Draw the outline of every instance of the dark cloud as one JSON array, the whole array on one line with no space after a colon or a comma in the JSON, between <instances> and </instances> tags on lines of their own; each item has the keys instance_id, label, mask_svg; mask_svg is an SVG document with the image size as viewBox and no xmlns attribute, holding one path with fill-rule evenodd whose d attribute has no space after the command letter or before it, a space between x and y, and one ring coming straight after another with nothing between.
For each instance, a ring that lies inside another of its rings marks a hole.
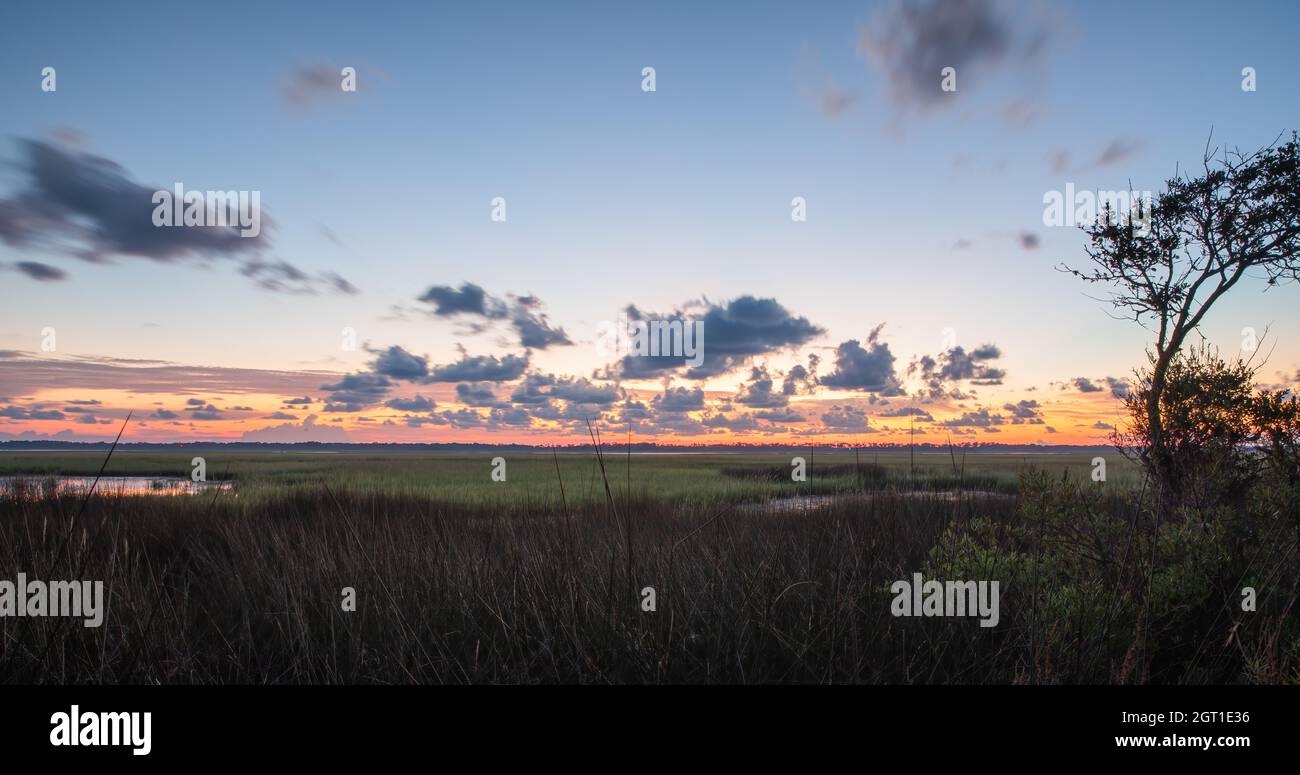
<instances>
[{"instance_id":1,"label":"dark cloud","mask_svg":"<svg viewBox=\"0 0 1300 775\"><path fill-rule=\"evenodd\" d=\"M417 394L411 398L394 398L387 401L385 405L390 408L400 411L409 412L425 412L432 411L436 406L436 402L432 399Z\"/></svg>"},{"instance_id":2,"label":"dark cloud","mask_svg":"<svg viewBox=\"0 0 1300 775\"><path fill-rule=\"evenodd\" d=\"M880 417L914 417L917 422L929 423L934 422L933 416L926 410L916 407L899 407L895 409L884 410L878 413Z\"/></svg>"},{"instance_id":3,"label":"dark cloud","mask_svg":"<svg viewBox=\"0 0 1300 775\"><path fill-rule=\"evenodd\" d=\"M462 314L475 315L496 319L503 318L507 315L507 307L498 300L490 298L484 289L477 285L466 282L458 289L448 286L432 286L416 300L435 306L431 313L440 317L450 317Z\"/></svg>"},{"instance_id":4,"label":"dark cloud","mask_svg":"<svg viewBox=\"0 0 1300 775\"><path fill-rule=\"evenodd\" d=\"M345 375L338 383L322 385L320 389L331 392L326 401L325 412L357 412L381 402L395 385L385 375L366 372Z\"/></svg>"},{"instance_id":5,"label":"dark cloud","mask_svg":"<svg viewBox=\"0 0 1300 775\"><path fill-rule=\"evenodd\" d=\"M1123 399L1128 397L1131 386L1127 380L1110 377L1104 378L1111 391L1112 398Z\"/></svg>"},{"instance_id":6,"label":"dark cloud","mask_svg":"<svg viewBox=\"0 0 1300 775\"><path fill-rule=\"evenodd\" d=\"M832 407L821 416L822 423L826 428L838 431L854 431L863 432L868 430L869 426L868 418L864 410L850 405L837 405Z\"/></svg>"},{"instance_id":7,"label":"dark cloud","mask_svg":"<svg viewBox=\"0 0 1300 775\"><path fill-rule=\"evenodd\" d=\"M19 261L12 264L13 268L33 280L40 282L57 282L67 278L67 273L58 267L36 261Z\"/></svg>"},{"instance_id":8,"label":"dark cloud","mask_svg":"<svg viewBox=\"0 0 1300 775\"><path fill-rule=\"evenodd\" d=\"M762 409L779 408L788 405L789 399L787 394L783 392L774 392L774 381L769 375L765 366L752 368L750 382L742 386L740 392L734 400L741 405ZM791 381L790 385L793 389L797 383ZM801 365L794 367L802 371Z\"/></svg>"},{"instance_id":9,"label":"dark cloud","mask_svg":"<svg viewBox=\"0 0 1300 775\"><path fill-rule=\"evenodd\" d=\"M1000 385L1006 372L987 363L999 359L1001 354L999 348L991 344L985 344L968 352L961 346L954 347L936 357L923 356L909 365L908 374L918 374L926 383L929 398L961 397L960 390L954 389L950 391L947 387L948 383L965 382L975 385Z\"/></svg>"},{"instance_id":10,"label":"dark cloud","mask_svg":"<svg viewBox=\"0 0 1300 775\"><path fill-rule=\"evenodd\" d=\"M280 420L295 421L299 418L295 415L279 411L277 411L264 417L263 419L272 420Z\"/></svg>"},{"instance_id":11,"label":"dark cloud","mask_svg":"<svg viewBox=\"0 0 1300 775\"><path fill-rule=\"evenodd\" d=\"M553 346L571 345L572 341L562 328L552 326L545 314L541 312L541 300L532 295L518 296L508 294L505 300L493 297L478 285L466 282L459 289L448 286L432 286L416 300L434 306L430 313L443 318L465 317L480 318L484 321L471 328L474 334L484 330L487 322L508 319L517 334L520 345L527 348L543 350Z\"/></svg>"},{"instance_id":12,"label":"dark cloud","mask_svg":"<svg viewBox=\"0 0 1300 775\"><path fill-rule=\"evenodd\" d=\"M805 421L806 419L803 415L790 408L766 410L752 413L754 418L775 424L781 424L800 423Z\"/></svg>"},{"instance_id":13,"label":"dark cloud","mask_svg":"<svg viewBox=\"0 0 1300 775\"><path fill-rule=\"evenodd\" d=\"M651 399L653 408L660 412L686 412L702 410L705 404L705 392L700 388L689 389L684 387L666 388L664 393Z\"/></svg>"},{"instance_id":14,"label":"dark cloud","mask_svg":"<svg viewBox=\"0 0 1300 775\"><path fill-rule=\"evenodd\" d=\"M502 382L515 380L523 375L529 364L528 355L506 355L501 358L489 355L479 356L470 356L464 353L460 361L432 367L422 381L426 383L447 382Z\"/></svg>"},{"instance_id":15,"label":"dark cloud","mask_svg":"<svg viewBox=\"0 0 1300 775\"><path fill-rule=\"evenodd\" d=\"M1100 392L1105 389L1100 386L1096 385L1092 380L1086 377L1077 377L1072 382L1079 392L1085 393Z\"/></svg>"},{"instance_id":16,"label":"dark cloud","mask_svg":"<svg viewBox=\"0 0 1300 775\"><path fill-rule=\"evenodd\" d=\"M1022 400L1016 403L1004 403L1003 409L1009 413L1011 424L1044 424L1041 412L1041 406L1037 400Z\"/></svg>"},{"instance_id":17,"label":"dark cloud","mask_svg":"<svg viewBox=\"0 0 1300 775\"><path fill-rule=\"evenodd\" d=\"M686 378L705 379L725 373L742 366L754 356L775 352L804 344L825 331L805 318L794 316L773 298L761 298L745 295L723 304L701 302L669 315L646 313L631 305L625 310L630 321L681 321L686 327L702 322L702 340L698 366L691 365L688 355L626 355L619 364L619 376L630 379L651 378L684 371Z\"/></svg>"},{"instance_id":18,"label":"dark cloud","mask_svg":"<svg viewBox=\"0 0 1300 775\"><path fill-rule=\"evenodd\" d=\"M515 404L541 404L550 400L549 395L542 389L555 384L555 376L548 374L534 373L527 374L511 395L511 402Z\"/></svg>"},{"instance_id":19,"label":"dark cloud","mask_svg":"<svg viewBox=\"0 0 1300 775\"><path fill-rule=\"evenodd\" d=\"M795 365L785 375L782 386L782 395L791 396L799 394L811 394L814 390L817 383L817 368L820 363L820 356L813 354L808 357L809 366Z\"/></svg>"},{"instance_id":20,"label":"dark cloud","mask_svg":"<svg viewBox=\"0 0 1300 775\"><path fill-rule=\"evenodd\" d=\"M163 261L230 259L240 262L243 272L267 289L309 293L322 282L338 289L351 286L335 273L326 278L306 273L281 260L265 261L260 256L270 245L271 218L262 213L259 234L242 237L240 225L154 226L154 192L172 188L135 183L122 166L108 159L70 148L33 140L20 141L23 159L15 165L27 178L27 188L6 199L0 199L0 240L16 248L45 250L96 262L107 262L116 257L132 257ZM31 276L42 269L24 270ZM38 268L46 265L26 262Z\"/></svg>"},{"instance_id":21,"label":"dark cloud","mask_svg":"<svg viewBox=\"0 0 1300 775\"><path fill-rule=\"evenodd\" d=\"M475 407L500 407L504 406L495 393L491 383L461 383L456 386L457 399L464 404Z\"/></svg>"},{"instance_id":22,"label":"dark cloud","mask_svg":"<svg viewBox=\"0 0 1300 775\"><path fill-rule=\"evenodd\" d=\"M58 410L49 410L12 405L10 406L0 407L0 417L18 420L61 420L66 419L66 415Z\"/></svg>"},{"instance_id":23,"label":"dark cloud","mask_svg":"<svg viewBox=\"0 0 1300 775\"><path fill-rule=\"evenodd\" d=\"M724 429L734 432L747 432L763 430L762 426L750 415L746 414L728 415L719 413L706 416L699 421L707 428Z\"/></svg>"},{"instance_id":24,"label":"dark cloud","mask_svg":"<svg viewBox=\"0 0 1300 775\"><path fill-rule=\"evenodd\" d=\"M1021 231L1018 236L1018 240L1022 248L1026 250L1033 250L1038 248L1041 241L1037 234L1026 231Z\"/></svg>"},{"instance_id":25,"label":"dark cloud","mask_svg":"<svg viewBox=\"0 0 1300 775\"><path fill-rule=\"evenodd\" d=\"M369 350L377 355L371 366L371 371L394 379L412 381L424 378L428 373L428 359L424 357L415 355L398 346L394 345L385 350Z\"/></svg>"},{"instance_id":26,"label":"dark cloud","mask_svg":"<svg viewBox=\"0 0 1300 775\"><path fill-rule=\"evenodd\" d=\"M842 343L836 348L835 365L834 370L819 380L821 385L833 388L863 391L888 396L901 395L903 391L894 369L895 357L890 351L889 345L878 340L883 324L871 331L867 339L867 347L863 347L858 340L849 340Z\"/></svg>"},{"instance_id":27,"label":"dark cloud","mask_svg":"<svg viewBox=\"0 0 1300 775\"><path fill-rule=\"evenodd\" d=\"M554 398L577 403L590 404L612 404L619 399L618 389L612 385L599 385L585 378L564 378L556 380L548 395Z\"/></svg>"},{"instance_id":28,"label":"dark cloud","mask_svg":"<svg viewBox=\"0 0 1300 775\"><path fill-rule=\"evenodd\" d=\"M931 109L950 101L984 76L1006 65L1022 65L1035 59L1050 36L1049 26L1023 9L992 0L922 0L918 2L894 2L883 7L874 20L860 31L859 48L885 80L891 100L900 111ZM944 92L941 88L941 73L945 67L954 67L957 73L957 92Z\"/></svg>"},{"instance_id":29,"label":"dark cloud","mask_svg":"<svg viewBox=\"0 0 1300 775\"><path fill-rule=\"evenodd\" d=\"M209 403L203 406L189 409L191 420L218 420L225 417L218 408Z\"/></svg>"},{"instance_id":30,"label":"dark cloud","mask_svg":"<svg viewBox=\"0 0 1300 775\"><path fill-rule=\"evenodd\" d=\"M993 414L986 408L982 407L975 411L963 413L960 417L944 421L940 424L945 427L952 428L960 428L971 427L988 428L992 426L1002 425L1006 423L1006 418L999 414Z\"/></svg>"}]
</instances>

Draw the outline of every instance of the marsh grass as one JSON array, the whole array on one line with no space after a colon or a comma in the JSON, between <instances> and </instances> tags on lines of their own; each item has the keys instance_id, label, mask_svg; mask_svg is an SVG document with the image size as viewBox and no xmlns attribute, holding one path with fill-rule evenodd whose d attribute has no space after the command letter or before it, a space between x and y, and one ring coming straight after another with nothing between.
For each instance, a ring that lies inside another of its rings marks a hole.
<instances>
[{"instance_id":1,"label":"marsh grass","mask_svg":"<svg viewBox=\"0 0 1300 775\"><path fill-rule=\"evenodd\" d=\"M1269 593L1254 619L1232 613L1237 594L1214 563L1216 544L1196 540L1197 531L1162 533L1155 554L1139 494L1109 491L1073 478L1072 490L1034 480L1020 499L968 492L956 497L886 486L798 514L754 512L738 505L791 492L785 484L721 472L724 460L683 459L626 463L609 455L604 476L589 482L591 457L512 459L508 483L490 484L488 458L441 460L432 485L414 464L283 461L254 474L233 465L239 488L183 497L0 497L0 578L84 578L105 580L109 606L103 628L88 629L69 619L0 618L0 681L8 683L914 683L1296 681L1297 633L1289 615L1297 583L1283 534L1273 535L1275 552L1251 566ZM981 629L976 618L896 618L890 613L891 584L918 571L930 577L1002 579L1001 624ZM656 611L641 610L644 587L655 587ZM343 611L343 588L356 589L356 611ZM828 467L824 481L840 488L845 474ZM1147 605L1152 578L1159 600ZM67 535L68 552L53 551Z\"/></svg>"}]
</instances>

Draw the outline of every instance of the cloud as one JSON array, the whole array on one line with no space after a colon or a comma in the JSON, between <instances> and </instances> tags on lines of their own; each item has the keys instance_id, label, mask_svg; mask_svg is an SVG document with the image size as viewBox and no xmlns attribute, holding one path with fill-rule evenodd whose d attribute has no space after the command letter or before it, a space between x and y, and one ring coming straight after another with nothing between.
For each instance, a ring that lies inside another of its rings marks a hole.
<instances>
[{"instance_id":1,"label":"cloud","mask_svg":"<svg viewBox=\"0 0 1300 775\"><path fill-rule=\"evenodd\" d=\"M493 299L480 286L466 282L458 289L447 286L432 286L416 300L434 305L433 314L440 317L450 317L462 314L476 315L491 318L504 318L507 313L506 307L499 300Z\"/></svg>"},{"instance_id":2,"label":"cloud","mask_svg":"<svg viewBox=\"0 0 1300 775\"><path fill-rule=\"evenodd\" d=\"M939 424L945 427L952 428L978 427L983 428L1006 424L1006 418L999 414L991 414L987 408L982 407L975 411L963 413L960 417L944 421Z\"/></svg>"},{"instance_id":3,"label":"cloud","mask_svg":"<svg viewBox=\"0 0 1300 775\"><path fill-rule=\"evenodd\" d=\"M391 346L386 350L369 350L377 355L371 366L372 371L387 377L400 380L418 380L424 378L428 373L428 358L414 355L399 346Z\"/></svg>"},{"instance_id":4,"label":"cloud","mask_svg":"<svg viewBox=\"0 0 1300 775\"><path fill-rule=\"evenodd\" d=\"M470 356L464 353L460 361L450 364L434 366L421 381L426 383L447 382L500 382L516 380L523 375L529 364L528 355L506 355L501 358L489 355L479 356Z\"/></svg>"},{"instance_id":5,"label":"cloud","mask_svg":"<svg viewBox=\"0 0 1300 775\"><path fill-rule=\"evenodd\" d=\"M1002 408L1010 414L1011 424L1045 424L1041 412L1041 406L1037 400L1022 400L1016 403L1006 403Z\"/></svg>"},{"instance_id":6,"label":"cloud","mask_svg":"<svg viewBox=\"0 0 1300 775\"><path fill-rule=\"evenodd\" d=\"M687 412L701 410L705 407L705 395L703 389L699 388L689 389L684 387L672 388L668 387L663 394L652 399L652 407L661 412Z\"/></svg>"},{"instance_id":7,"label":"cloud","mask_svg":"<svg viewBox=\"0 0 1300 775\"><path fill-rule=\"evenodd\" d=\"M992 0L922 0L918 2L894 2L883 7L871 23L860 30L859 48L887 84L889 97L898 111L927 111L949 103L973 83L1007 65L1022 65L1037 58L1050 36L1049 26L1020 8ZM941 73L947 66L957 71L958 84L955 93L941 90Z\"/></svg>"},{"instance_id":8,"label":"cloud","mask_svg":"<svg viewBox=\"0 0 1300 775\"><path fill-rule=\"evenodd\" d=\"M1105 389L1100 386L1096 385L1093 381L1085 377L1076 377L1072 382L1079 392L1085 393L1100 392Z\"/></svg>"},{"instance_id":9,"label":"cloud","mask_svg":"<svg viewBox=\"0 0 1300 775\"><path fill-rule=\"evenodd\" d=\"M330 391L325 408L325 412L357 412L381 402L395 385L385 375L366 372L345 375L338 383L322 385L320 389Z\"/></svg>"},{"instance_id":10,"label":"cloud","mask_svg":"<svg viewBox=\"0 0 1300 775\"><path fill-rule=\"evenodd\" d=\"M285 103L294 108L305 109L325 98L347 95L342 88L343 77L341 72L342 68L331 64L317 62L303 65L290 72L283 84L281 93ZM360 89L361 79L358 75L356 88Z\"/></svg>"},{"instance_id":11,"label":"cloud","mask_svg":"<svg viewBox=\"0 0 1300 775\"><path fill-rule=\"evenodd\" d=\"M894 369L895 357L891 352L888 344L879 341L879 335L884 323L871 331L867 339L867 347L863 347L858 340L849 340L842 343L836 348L835 369L818 381L821 385L833 388L863 391L888 396L901 395L903 391Z\"/></svg>"},{"instance_id":12,"label":"cloud","mask_svg":"<svg viewBox=\"0 0 1300 775\"><path fill-rule=\"evenodd\" d=\"M436 406L436 402L417 393L414 397L408 399L404 398L394 398L387 401L385 405L390 408L400 411L409 412L425 412L432 411Z\"/></svg>"},{"instance_id":13,"label":"cloud","mask_svg":"<svg viewBox=\"0 0 1300 775\"><path fill-rule=\"evenodd\" d=\"M29 278L41 282L54 282L61 281L67 278L67 273L58 267L36 261L18 261L11 265L13 269L20 272Z\"/></svg>"},{"instance_id":14,"label":"cloud","mask_svg":"<svg viewBox=\"0 0 1300 775\"><path fill-rule=\"evenodd\" d=\"M1071 154L1066 149L1056 149L1046 154L1046 159L1053 174L1063 174L1070 168L1071 162Z\"/></svg>"},{"instance_id":15,"label":"cloud","mask_svg":"<svg viewBox=\"0 0 1300 775\"><path fill-rule=\"evenodd\" d=\"M632 305L626 308L627 319L635 321L683 322L687 327L702 324L702 341L696 343L700 349L700 365L690 366L688 355L626 355L618 365L618 375L628 379L644 379L682 372L690 379L707 379L745 365L752 357L798 346L825 332L804 317L796 317L774 299L745 295L722 304L715 304L704 301L689 304L669 315L644 312Z\"/></svg>"},{"instance_id":16,"label":"cloud","mask_svg":"<svg viewBox=\"0 0 1300 775\"><path fill-rule=\"evenodd\" d=\"M508 319L516 332L520 345L526 348L544 350L552 346L572 345L572 341L562 328L552 326L545 314L541 312L542 302L534 295L516 296L508 293L506 300L493 297L477 285L466 282L458 289L448 286L432 286L416 299L433 307L429 314L442 318L475 317L482 320L471 328L472 333L482 332L489 322Z\"/></svg>"},{"instance_id":17,"label":"cloud","mask_svg":"<svg viewBox=\"0 0 1300 775\"><path fill-rule=\"evenodd\" d=\"M961 397L960 390L948 390L947 383L967 381L974 385L1000 385L1007 372L992 365L987 362L999 359L1001 355L999 348L992 344L985 344L967 353L963 346L956 346L935 357L923 356L909 365L908 374L918 374L926 383L929 398Z\"/></svg>"},{"instance_id":18,"label":"cloud","mask_svg":"<svg viewBox=\"0 0 1300 775\"><path fill-rule=\"evenodd\" d=\"M504 406L495 393L491 383L461 383L456 386L456 393L458 401L469 406L480 407L499 407Z\"/></svg>"},{"instance_id":19,"label":"cloud","mask_svg":"<svg viewBox=\"0 0 1300 775\"><path fill-rule=\"evenodd\" d=\"M1033 250L1038 248L1040 244L1040 238L1034 233L1026 231L1022 231L1018 236L1018 240L1022 248L1026 250Z\"/></svg>"},{"instance_id":20,"label":"cloud","mask_svg":"<svg viewBox=\"0 0 1300 775\"><path fill-rule=\"evenodd\" d=\"M825 428L837 431L854 431L863 432L868 430L869 424L868 418L864 410L850 405L837 405L832 407L820 417Z\"/></svg>"},{"instance_id":21,"label":"cloud","mask_svg":"<svg viewBox=\"0 0 1300 775\"><path fill-rule=\"evenodd\" d=\"M805 96L811 96L822 116L829 119L835 119L845 114L855 105L857 98L852 94L839 88L826 70L816 49L805 45L801 55L800 78L802 84L801 89Z\"/></svg>"},{"instance_id":22,"label":"cloud","mask_svg":"<svg viewBox=\"0 0 1300 775\"><path fill-rule=\"evenodd\" d=\"M1140 152L1143 146L1142 141L1121 139L1117 138L1109 142L1101 151L1096 161L1096 166L1101 167L1117 164L1134 156Z\"/></svg>"},{"instance_id":23,"label":"cloud","mask_svg":"<svg viewBox=\"0 0 1300 775\"><path fill-rule=\"evenodd\" d=\"M548 395L558 399L577 403L594 404L612 404L619 398L618 389L612 385L599 385L584 378L564 378L556 380Z\"/></svg>"},{"instance_id":24,"label":"cloud","mask_svg":"<svg viewBox=\"0 0 1300 775\"><path fill-rule=\"evenodd\" d=\"M346 442L350 440L349 434L341 428L317 424L318 415L312 414L304 418L301 423L287 423L246 431L242 435L240 440L269 443L292 443L309 441L326 442Z\"/></svg>"},{"instance_id":25,"label":"cloud","mask_svg":"<svg viewBox=\"0 0 1300 775\"><path fill-rule=\"evenodd\" d=\"M339 289L341 277L324 278L308 274L281 260L265 261L259 257L270 245L271 219L261 214L261 231L255 236L241 236L240 225L154 226L154 192L164 187L135 183L122 166L106 158L40 141L20 140L22 159L15 165L27 178L27 188L0 202L0 240L17 249L39 249L104 264L119 256L165 261L231 259L240 262L243 272L267 289L311 293L322 281Z\"/></svg>"},{"instance_id":26,"label":"cloud","mask_svg":"<svg viewBox=\"0 0 1300 775\"><path fill-rule=\"evenodd\" d=\"M736 396L735 401L742 405L757 408L778 408L788 405L789 399L787 394L783 392L774 392L774 381L765 367L754 367L751 371L750 384L742 385L740 393ZM788 383L792 389L797 385L797 380ZM794 367L801 370L801 366Z\"/></svg>"},{"instance_id":27,"label":"cloud","mask_svg":"<svg viewBox=\"0 0 1300 775\"><path fill-rule=\"evenodd\" d=\"M62 420L67 418L63 412L56 410L48 410L12 405L0 407L0 417L17 420Z\"/></svg>"},{"instance_id":28,"label":"cloud","mask_svg":"<svg viewBox=\"0 0 1300 775\"><path fill-rule=\"evenodd\" d=\"M914 417L917 422L930 423L934 422L933 416L926 410L916 407L898 407L897 409L885 410L878 413L880 417Z\"/></svg>"},{"instance_id":29,"label":"cloud","mask_svg":"<svg viewBox=\"0 0 1300 775\"><path fill-rule=\"evenodd\" d=\"M263 394L280 395L287 391L314 390L326 379L337 378L337 373L318 371L285 371L231 368L185 366L164 361L141 360L86 356L59 356L9 351L0 352L0 395L29 395L52 388L96 390L118 390L139 393L190 394L201 391L216 394Z\"/></svg>"},{"instance_id":30,"label":"cloud","mask_svg":"<svg viewBox=\"0 0 1300 775\"><path fill-rule=\"evenodd\" d=\"M754 412L750 415L757 419L776 424L780 424L801 423L806 421L806 418L798 412L789 408L784 408Z\"/></svg>"},{"instance_id":31,"label":"cloud","mask_svg":"<svg viewBox=\"0 0 1300 775\"><path fill-rule=\"evenodd\" d=\"M199 402L200 405L192 405L189 410L191 420L215 420L224 419L224 416L219 409L210 403ZM187 404L193 402L192 398Z\"/></svg>"}]
</instances>

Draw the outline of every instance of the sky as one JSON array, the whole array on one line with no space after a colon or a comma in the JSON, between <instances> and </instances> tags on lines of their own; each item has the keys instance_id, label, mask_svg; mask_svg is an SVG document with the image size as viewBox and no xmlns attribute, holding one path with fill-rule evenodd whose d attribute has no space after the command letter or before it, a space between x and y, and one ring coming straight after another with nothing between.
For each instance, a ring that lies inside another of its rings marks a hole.
<instances>
[{"instance_id":1,"label":"sky","mask_svg":"<svg viewBox=\"0 0 1300 775\"><path fill-rule=\"evenodd\" d=\"M662 443L1104 443L1123 418L1122 399L1152 335L1109 309L1104 288L1086 286L1059 267L1087 265L1078 225L1044 223L1044 196L1068 190L1161 191L1165 180L1200 162L1208 142L1255 150L1300 127L1300 6L1290 2L929 2L719 3L395 3L379 11L340 2L158 6L139 2L0 5L0 439L111 439L131 412L126 441L583 442L588 419L607 431ZM1231 357L1259 341L1262 385L1294 388L1300 375L1300 290L1245 283L1213 308L1201 333ZM229 226L153 224L154 191L257 192L261 231L245 237ZM702 323L701 358L645 358L610 345L610 326L636 320ZM955 89L944 90L944 67L955 69Z\"/></svg>"}]
</instances>

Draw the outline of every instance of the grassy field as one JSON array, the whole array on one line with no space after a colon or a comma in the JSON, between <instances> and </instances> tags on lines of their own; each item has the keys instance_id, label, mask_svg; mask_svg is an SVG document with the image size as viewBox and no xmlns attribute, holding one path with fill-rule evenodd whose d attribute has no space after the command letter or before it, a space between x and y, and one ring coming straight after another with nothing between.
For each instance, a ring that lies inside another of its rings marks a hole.
<instances>
[{"instance_id":1,"label":"grassy field","mask_svg":"<svg viewBox=\"0 0 1300 775\"><path fill-rule=\"evenodd\" d=\"M798 484L790 478L792 454L620 454L615 446L605 451L605 474L614 493L644 500L704 500L741 501L803 493L827 494L861 489L865 485L924 490L1016 492L1019 473L1030 467L1089 480L1094 456L1071 454L949 453L864 452L856 456L850 451L803 451L796 454L811 462L809 480ZM324 484L334 489L470 503L492 502L560 503L563 497L573 503L606 500L600 465L593 453L505 453L505 481L492 480L494 454L467 455L408 453L380 455L275 453L204 453L209 480L234 480L243 499L282 494L286 488L317 488ZM104 461L103 453L0 453L0 475L96 475ZM189 477L194 453L172 454L115 452L103 474L107 476L135 475ZM1141 483L1134 465L1117 452L1106 454L1108 486L1128 490ZM744 476L741 470L751 468L768 475Z\"/></svg>"},{"instance_id":2,"label":"grassy field","mask_svg":"<svg viewBox=\"0 0 1300 775\"><path fill-rule=\"evenodd\" d=\"M1152 524L1135 471L1117 455L1108 457L1106 483L1092 482L1090 456L890 455L814 454L809 482L788 481L788 455L631 455L608 450L602 464L593 454L506 455L506 482L493 482L491 455L206 455L209 479L233 478L235 488L184 496L0 495L0 578L102 579L109 595L104 626L91 629L67 618L0 618L0 683L983 683L1300 682L1300 637L1292 610L1296 599L1295 527L1271 501L1221 520ZM993 579L1002 583L1000 623L985 629L973 618L894 616L890 585L917 572L939 579ZM98 454L0 455L0 475L94 474L104 461ZM188 476L192 455L114 454L105 475ZM1248 584L1261 590L1258 611L1240 613L1240 588ZM775 508L786 496L819 495L794 508Z\"/></svg>"}]
</instances>

